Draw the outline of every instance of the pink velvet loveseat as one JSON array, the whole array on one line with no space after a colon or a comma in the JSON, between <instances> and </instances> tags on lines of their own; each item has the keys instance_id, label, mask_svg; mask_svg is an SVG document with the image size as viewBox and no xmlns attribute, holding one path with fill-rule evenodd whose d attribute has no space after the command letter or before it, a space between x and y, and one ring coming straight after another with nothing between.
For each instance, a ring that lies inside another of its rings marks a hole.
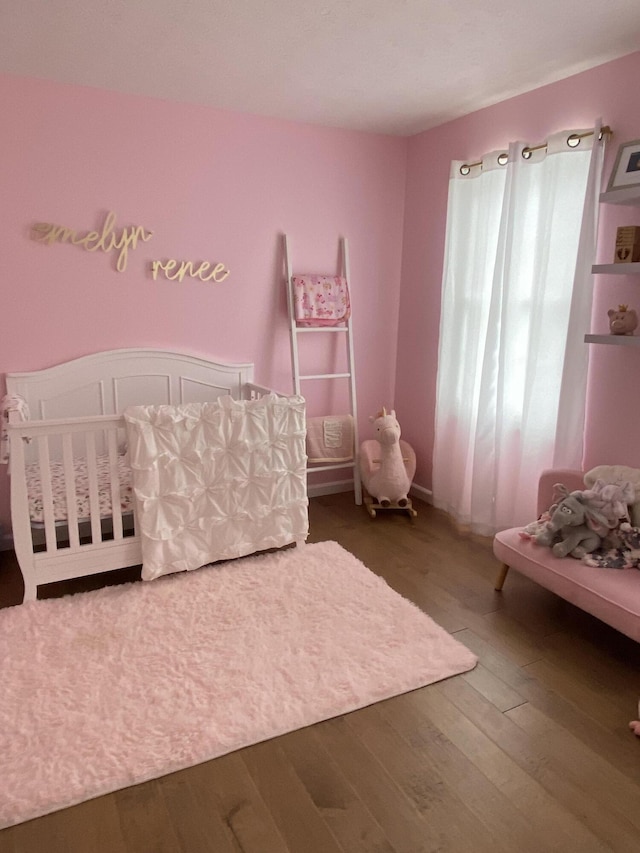
<instances>
[{"instance_id":1,"label":"pink velvet loveseat","mask_svg":"<svg viewBox=\"0 0 640 853\"><path fill-rule=\"evenodd\" d=\"M494 537L493 548L495 556L503 563L495 585L496 590L502 590L509 568L516 570L559 596L593 615L636 641L640 641L640 571L636 569L612 569L591 567L572 557L557 558L548 547L541 546L520 537L521 528L512 528L499 533ZM563 483L570 491L585 489L583 472L563 469L545 470L540 477L538 493L538 516L551 506L554 483Z\"/></svg>"}]
</instances>

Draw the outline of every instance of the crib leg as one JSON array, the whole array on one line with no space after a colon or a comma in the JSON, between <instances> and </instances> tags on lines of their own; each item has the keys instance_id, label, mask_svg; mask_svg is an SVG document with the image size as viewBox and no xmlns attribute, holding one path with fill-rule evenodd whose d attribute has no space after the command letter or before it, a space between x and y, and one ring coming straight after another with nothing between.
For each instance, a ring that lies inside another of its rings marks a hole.
<instances>
[{"instance_id":1,"label":"crib leg","mask_svg":"<svg viewBox=\"0 0 640 853\"><path fill-rule=\"evenodd\" d=\"M33 579L25 573L23 573L24 587L24 592L23 603L28 601L37 599L37 585Z\"/></svg>"},{"instance_id":2,"label":"crib leg","mask_svg":"<svg viewBox=\"0 0 640 853\"><path fill-rule=\"evenodd\" d=\"M507 564L503 563L501 567L495 583L494 587L496 591L501 591L503 587L508 572L510 567Z\"/></svg>"}]
</instances>

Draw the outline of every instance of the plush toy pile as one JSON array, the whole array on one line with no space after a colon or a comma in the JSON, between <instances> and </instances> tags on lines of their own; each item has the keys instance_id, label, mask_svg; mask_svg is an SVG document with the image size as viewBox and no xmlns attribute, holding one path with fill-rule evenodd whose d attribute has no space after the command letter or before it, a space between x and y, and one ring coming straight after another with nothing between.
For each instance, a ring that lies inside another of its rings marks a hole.
<instances>
[{"instance_id":1,"label":"plush toy pile","mask_svg":"<svg viewBox=\"0 0 640 853\"><path fill-rule=\"evenodd\" d=\"M550 547L557 557L572 556L591 566L606 568L640 568L640 470L622 466L599 466L586 474L584 480L587 489L569 493L563 484L555 484L553 505L536 521L526 526L520 535L540 545Z\"/></svg>"}]
</instances>

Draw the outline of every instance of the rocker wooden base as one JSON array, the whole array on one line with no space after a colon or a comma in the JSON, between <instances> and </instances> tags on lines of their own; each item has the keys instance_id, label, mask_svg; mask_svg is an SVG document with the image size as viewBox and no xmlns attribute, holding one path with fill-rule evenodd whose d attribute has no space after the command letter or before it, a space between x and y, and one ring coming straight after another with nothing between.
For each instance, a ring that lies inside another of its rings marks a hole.
<instances>
[{"instance_id":1,"label":"rocker wooden base","mask_svg":"<svg viewBox=\"0 0 640 853\"><path fill-rule=\"evenodd\" d=\"M365 491L363 498L365 506L371 518L375 518L378 510L386 511L388 510L403 511L407 512L411 518L417 517L417 511L413 508L412 503L410 498L407 498L407 503L401 506L397 502L392 502L387 505L383 505L379 503L367 493Z\"/></svg>"}]
</instances>

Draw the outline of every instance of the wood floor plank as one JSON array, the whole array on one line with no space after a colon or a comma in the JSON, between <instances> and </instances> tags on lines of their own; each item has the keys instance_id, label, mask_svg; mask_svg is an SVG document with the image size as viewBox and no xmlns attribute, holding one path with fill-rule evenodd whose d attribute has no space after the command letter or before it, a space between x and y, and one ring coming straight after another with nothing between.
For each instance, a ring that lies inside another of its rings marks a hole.
<instances>
[{"instance_id":1,"label":"wood floor plank","mask_svg":"<svg viewBox=\"0 0 640 853\"><path fill-rule=\"evenodd\" d=\"M465 715L513 761L532 780L539 784L552 804L548 813L549 823L557 829L571 827L571 834L574 841L581 832L581 849L607 850L610 836L614 834L620 850L629 850L628 841L637 832L623 819L616 826L616 818L623 815L612 814L592 794L584 780L576 779L566 763L559 762L556 754L546 738L533 738L529 732L524 734L510 718L511 712L503 714L479 696L462 679L455 683L451 682L441 685L441 694L454 703L458 709L465 707Z\"/></svg>"},{"instance_id":2,"label":"wood floor plank","mask_svg":"<svg viewBox=\"0 0 640 853\"><path fill-rule=\"evenodd\" d=\"M307 790L297 775L293 766L287 757L280 743L276 740L259 744L252 749L243 751L242 758L279 831L293 853L303 850L307 853L348 853L338 842L319 813Z\"/></svg>"},{"instance_id":3,"label":"wood floor plank","mask_svg":"<svg viewBox=\"0 0 640 853\"><path fill-rule=\"evenodd\" d=\"M175 833L171 818L159 790L159 784L157 780L152 781L119 791L114 794L120 820L121 827L127 850L137 853L183 853L180 843Z\"/></svg>"},{"instance_id":4,"label":"wood floor plank","mask_svg":"<svg viewBox=\"0 0 640 853\"><path fill-rule=\"evenodd\" d=\"M397 853L436 853L443 850L462 850L455 841L455 830L450 827L454 842L450 843L447 837L443 837L442 825L432 824L428 814L422 812L414 797L406 793L394 778L392 773L376 758L357 736L357 723L348 723L345 718L336 718L315 728L314 733L334 757L341 770L381 827ZM429 795L425 784L423 804ZM433 788L431 796L437 796Z\"/></svg>"},{"instance_id":5,"label":"wood floor plank","mask_svg":"<svg viewBox=\"0 0 640 853\"><path fill-rule=\"evenodd\" d=\"M538 682L543 683L556 692L560 689L567 700L579 707L587 709L590 717L608 728L614 728L620 724L623 709L617 702L613 701L599 690L597 685L588 683L577 677L566 667L560 667L548 660L542 659L524 667L525 671L535 677ZM636 702L630 702L624 713L629 720L634 716L636 709Z\"/></svg>"},{"instance_id":6,"label":"wood floor plank","mask_svg":"<svg viewBox=\"0 0 640 853\"><path fill-rule=\"evenodd\" d=\"M633 783L606 760L588 748L570 733L530 704L526 704L507 712L506 716L535 740L537 747L550 757L556 766L562 766L565 777L571 779L583 794L584 809L592 810L593 802L599 802L607 809L617 829L624 828L627 834L635 834L633 845L637 849L637 832L640 828L640 783ZM640 744L633 744L638 758L640 762Z\"/></svg>"},{"instance_id":7,"label":"wood floor plank","mask_svg":"<svg viewBox=\"0 0 640 853\"><path fill-rule=\"evenodd\" d=\"M211 800L214 796L220 817L223 821L234 840L237 849L245 853L289 853L289 848L279 831L268 808L258 791L242 757L243 750L200 765L191 769L189 773L191 787L194 795L207 791Z\"/></svg>"},{"instance_id":8,"label":"wood floor plank","mask_svg":"<svg viewBox=\"0 0 640 853\"><path fill-rule=\"evenodd\" d=\"M478 815L469 809L465 801L440 773L428 756L408 744L381 713L379 704L344 719L355 735L379 762L428 823L430 835L435 836L441 848L463 849L466 839L474 838L474 853L494 853L501 850L510 853L501 839L496 839Z\"/></svg>"},{"instance_id":9,"label":"wood floor plank","mask_svg":"<svg viewBox=\"0 0 640 853\"><path fill-rule=\"evenodd\" d=\"M85 853L89 850L99 853L128 853L128 848L121 830L119 816L114 799L111 795L84 802L80 804L13 827L0 833L0 853L22 853L22 851L47 851L47 853Z\"/></svg>"},{"instance_id":10,"label":"wood floor plank","mask_svg":"<svg viewBox=\"0 0 640 853\"><path fill-rule=\"evenodd\" d=\"M496 676L512 687L532 705L545 713L600 755L613 762L618 769L635 781L640 776L640 764L627 725L627 715L623 713L619 715L613 728L606 727L593 718L589 706L576 705L563 692L564 684L561 680L555 683L555 689L549 684L537 680L529 669L524 670L516 666L488 643L471 632L465 631L458 635L459 639L480 657L484 666L491 670Z\"/></svg>"},{"instance_id":11,"label":"wood floor plank","mask_svg":"<svg viewBox=\"0 0 640 853\"><path fill-rule=\"evenodd\" d=\"M237 853L237 848L233 843L232 835L219 810L215 794L211 792L208 786L193 784L195 774L190 771L182 771L158 780L158 786L171 822L173 832L179 843L181 851L197 850L203 853Z\"/></svg>"},{"instance_id":12,"label":"wood floor plank","mask_svg":"<svg viewBox=\"0 0 640 853\"><path fill-rule=\"evenodd\" d=\"M425 764L430 767L453 788L471 811L478 816L489 829L498 847L502 845L508 852L529 853L542 853L542 842L536 831L536 821L530 822L530 815L521 813L515 808L509 798L433 723L420 700L421 691L416 691L389 702L381 703L375 708L407 742Z\"/></svg>"},{"instance_id":13,"label":"wood floor plank","mask_svg":"<svg viewBox=\"0 0 640 853\"><path fill-rule=\"evenodd\" d=\"M460 583L469 584L469 573L467 568L463 572L457 565L454 572L450 567L454 559L450 554L443 562L426 569L423 562L420 563L419 585L423 590L423 595L428 594L438 608L457 617L455 627L449 630L459 630L463 627L470 627L481 636L490 637L494 643L500 642L505 650L519 666L537 660L541 657L539 639L520 621L515 620L494 606L484 613L479 613L466 602L476 600L480 590L483 591L486 598L488 582L473 575L474 585L470 589ZM471 558L477 562L481 554L487 559L485 549L478 547Z\"/></svg>"},{"instance_id":14,"label":"wood floor plank","mask_svg":"<svg viewBox=\"0 0 640 853\"><path fill-rule=\"evenodd\" d=\"M21 827L8 827L0 832L0 853L19 853L20 850L19 841L20 836L25 842L25 835L23 830L21 833ZM26 847L22 846L22 849L29 849L28 842Z\"/></svg>"},{"instance_id":15,"label":"wood floor plank","mask_svg":"<svg viewBox=\"0 0 640 853\"><path fill-rule=\"evenodd\" d=\"M604 647L571 634L565 630L546 638L544 642L544 656L546 660L592 686L605 698L627 714L630 708L635 709L640 695L640 646L629 639L624 637L625 642L616 644L620 647L619 666L611 666L612 651L609 646ZM621 634L616 639L621 640Z\"/></svg>"},{"instance_id":16,"label":"wood floor plank","mask_svg":"<svg viewBox=\"0 0 640 853\"><path fill-rule=\"evenodd\" d=\"M542 850L560 850L582 853L607 850L605 844L583 826L579 819L549 792L537 777L545 771L544 760L533 752L527 753L526 737L521 735L519 747L530 761L524 769L505 746L509 744L498 743L498 738L488 735L478 723L477 703L482 698L468 697L471 705L463 709L440 689L440 685L434 685L434 690L421 692L419 701L435 724L509 799L514 807L520 810L535 825L536 835L540 842ZM456 683L464 688L465 682L461 680ZM465 685L468 692L472 691L472 687ZM499 716L504 716L494 709Z\"/></svg>"},{"instance_id":17,"label":"wood floor plank","mask_svg":"<svg viewBox=\"0 0 640 853\"><path fill-rule=\"evenodd\" d=\"M313 735L310 729L303 729L282 739L283 749L318 810L345 851L359 851L363 853L394 853L394 849L373 815L358 796L329 753Z\"/></svg>"},{"instance_id":18,"label":"wood floor plank","mask_svg":"<svg viewBox=\"0 0 640 853\"><path fill-rule=\"evenodd\" d=\"M475 668L462 676L475 690L486 698L501 711L507 711L524 703L524 697L495 675L481 663L478 663Z\"/></svg>"},{"instance_id":19,"label":"wood floor plank","mask_svg":"<svg viewBox=\"0 0 640 853\"><path fill-rule=\"evenodd\" d=\"M394 565L392 574L388 579L389 585L402 596L412 601L426 613L438 624L451 634L468 627L468 620L447 603L443 604L438 600L438 596L433 594L433 589L422 578L416 577L415 570L400 563L399 565Z\"/></svg>"},{"instance_id":20,"label":"wood floor plank","mask_svg":"<svg viewBox=\"0 0 640 853\"><path fill-rule=\"evenodd\" d=\"M518 692L530 682L536 680L525 669L514 661L501 643L496 643L494 637L478 635L473 629L466 629L456 634L456 638L476 654L484 667L488 669L506 684Z\"/></svg>"}]
</instances>

